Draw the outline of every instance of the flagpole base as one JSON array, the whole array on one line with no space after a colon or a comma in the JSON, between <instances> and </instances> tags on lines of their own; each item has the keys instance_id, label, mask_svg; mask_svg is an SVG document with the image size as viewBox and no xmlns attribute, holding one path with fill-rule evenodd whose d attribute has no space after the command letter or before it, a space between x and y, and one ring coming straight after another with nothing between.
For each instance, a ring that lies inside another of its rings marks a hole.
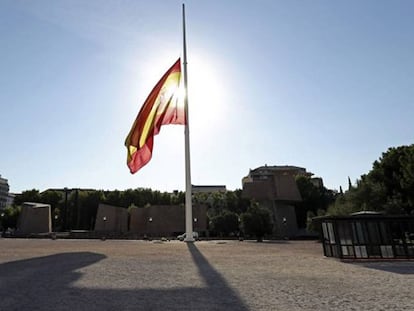
<instances>
[{"instance_id":1,"label":"flagpole base","mask_svg":"<svg viewBox=\"0 0 414 311\"><path fill-rule=\"evenodd\" d=\"M186 238L185 237L184 242L188 242L191 243L195 242L195 239L190 237L191 238Z\"/></svg>"}]
</instances>

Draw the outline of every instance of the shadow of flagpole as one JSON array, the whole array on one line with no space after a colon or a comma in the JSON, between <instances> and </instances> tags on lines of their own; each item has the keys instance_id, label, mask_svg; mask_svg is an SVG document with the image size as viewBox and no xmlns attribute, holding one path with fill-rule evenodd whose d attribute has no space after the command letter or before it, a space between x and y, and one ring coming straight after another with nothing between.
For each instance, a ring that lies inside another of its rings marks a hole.
<instances>
[{"instance_id":1,"label":"shadow of flagpole","mask_svg":"<svg viewBox=\"0 0 414 311\"><path fill-rule=\"evenodd\" d=\"M198 249L194 243L188 243L187 245L193 260L198 270L200 275L207 285L208 294L211 298L211 303L216 303L218 306L210 306L215 310L236 310L245 311L249 310L241 298L230 286L221 274L212 266Z\"/></svg>"}]
</instances>

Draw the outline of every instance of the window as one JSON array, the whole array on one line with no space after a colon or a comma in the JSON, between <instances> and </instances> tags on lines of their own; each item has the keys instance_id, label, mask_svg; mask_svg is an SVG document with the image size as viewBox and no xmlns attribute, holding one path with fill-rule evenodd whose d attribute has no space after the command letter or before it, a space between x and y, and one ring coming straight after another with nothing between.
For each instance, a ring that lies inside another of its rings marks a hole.
<instances>
[{"instance_id":1,"label":"window","mask_svg":"<svg viewBox=\"0 0 414 311\"><path fill-rule=\"evenodd\" d=\"M332 222L328 222L327 224L329 235L330 242L331 244L335 244L336 243L335 238L333 227L333 226Z\"/></svg>"},{"instance_id":2,"label":"window","mask_svg":"<svg viewBox=\"0 0 414 311\"><path fill-rule=\"evenodd\" d=\"M355 244L365 244L366 242L365 236L362 224L361 222L356 222L352 224L353 233L354 237L355 241L354 239Z\"/></svg>"}]
</instances>

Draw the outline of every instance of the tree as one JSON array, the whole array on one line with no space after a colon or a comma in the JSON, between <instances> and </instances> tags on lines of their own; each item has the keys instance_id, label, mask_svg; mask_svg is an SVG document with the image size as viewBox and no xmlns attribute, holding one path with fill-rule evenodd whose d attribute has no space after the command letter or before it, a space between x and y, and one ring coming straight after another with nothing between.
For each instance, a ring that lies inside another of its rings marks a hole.
<instances>
[{"instance_id":1,"label":"tree","mask_svg":"<svg viewBox=\"0 0 414 311\"><path fill-rule=\"evenodd\" d=\"M75 192L75 199L74 206L76 210L76 222L73 223L77 229L89 229L87 230L93 229L93 227L97 212L98 208L100 202L104 201L104 195L102 191L97 191L83 191Z\"/></svg>"},{"instance_id":2,"label":"tree","mask_svg":"<svg viewBox=\"0 0 414 311\"><path fill-rule=\"evenodd\" d=\"M185 192L181 191L174 191L172 195L171 193L171 205L177 205L184 204L185 200Z\"/></svg>"},{"instance_id":3,"label":"tree","mask_svg":"<svg viewBox=\"0 0 414 311\"><path fill-rule=\"evenodd\" d=\"M269 210L265 208L260 206L257 202L253 202L247 210L246 212L241 215L241 223L244 233L248 235L252 235L256 237L258 242L263 241L263 237L267 234L272 234L272 229L271 216Z\"/></svg>"},{"instance_id":4,"label":"tree","mask_svg":"<svg viewBox=\"0 0 414 311\"><path fill-rule=\"evenodd\" d=\"M377 161L376 159L371 170L368 174L362 176L357 182L356 186L352 186L343 196L339 196L334 205L329 208L328 213L333 215L338 214L348 214L357 211L363 210L382 211L388 214L409 214L414 212L414 145L389 148Z\"/></svg>"},{"instance_id":5,"label":"tree","mask_svg":"<svg viewBox=\"0 0 414 311\"><path fill-rule=\"evenodd\" d=\"M104 194L105 199L104 203L115 206L123 206L121 197L123 192L118 190L115 190L111 191L105 191Z\"/></svg>"},{"instance_id":6,"label":"tree","mask_svg":"<svg viewBox=\"0 0 414 311\"><path fill-rule=\"evenodd\" d=\"M7 228L16 228L19 215L20 215L20 210L21 210L19 206L10 206L3 209L0 213L0 229L1 227L4 232Z\"/></svg>"},{"instance_id":7,"label":"tree","mask_svg":"<svg viewBox=\"0 0 414 311\"><path fill-rule=\"evenodd\" d=\"M337 195L337 193L322 186L316 186L312 181L310 177L306 176L298 176L295 180L302 198L302 201L296 204L296 209L297 221L299 228L305 228L307 225L307 220L308 214L310 211L314 215L324 213L321 211L326 211L330 205L334 202Z\"/></svg>"},{"instance_id":8,"label":"tree","mask_svg":"<svg viewBox=\"0 0 414 311\"><path fill-rule=\"evenodd\" d=\"M55 229L61 221L60 213L61 208L62 209L64 204L63 199L63 193L58 191L52 190L47 190L49 191L42 192L40 195L39 202L47 204L49 204L51 207L52 218L54 227Z\"/></svg>"},{"instance_id":9,"label":"tree","mask_svg":"<svg viewBox=\"0 0 414 311\"><path fill-rule=\"evenodd\" d=\"M31 189L33 190L28 190L24 191L20 194L16 195L14 202L15 205L21 205L25 202L40 202L40 195L39 190L35 189Z\"/></svg>"},{"instance_id":10,"label":"tree","mask_svg":"<svg viewBox=\"0 0 414 311\"><path fill-rule=\"evenodd\" d=\"M233 191L227 191L226 193L227 209L237 214L240 214L246 212L250 204L250 199L243 198L242 195L242 191L241 189L237 189Z\"/></svg>"},{"instance_id":11,"label":"tree","mask_svg":"<svg viewBox=\"0 0 414 311\"><path fill-rule=\"evenodd\" d=\"M393 201L398 204L402 211L408 214L413 211L414 203L414 145L402 146L395 148L389 148L387 152L383 153L381 158L373 163L373 168L367 176L367 182L380 188L385 196L384 195L385 201L381 202L383 207L385 210L391 206Z\"/></svg>"},{"instance_id":12,"label":"tree","mask_svg":"<svg viewBox=\"0 0 414 311\"><path fill-rule=\"evenodd\" d=\"M353 188L351 180L349 176L348 177L348 190L351 190Z\"/></svg>"},{"instance_id":13,"label":"tree","mask_svg":"<svg viewBox=\"0 0 414 311\"><path fill-rule=\"evenodd\" d=\"M233 212L232 212L225 210L223 212L218 215L213 217L210 219L211 227L210 229L216 233L222 236L229 236L229 235L238 233L239 229L239 219L238 215Z\"/></svg>"}]
</instances>

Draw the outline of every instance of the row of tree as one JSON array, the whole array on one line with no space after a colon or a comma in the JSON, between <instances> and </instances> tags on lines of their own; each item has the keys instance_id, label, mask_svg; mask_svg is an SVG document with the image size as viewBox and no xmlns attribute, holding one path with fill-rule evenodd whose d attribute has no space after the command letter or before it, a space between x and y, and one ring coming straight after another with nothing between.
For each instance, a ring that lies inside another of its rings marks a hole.
<instances>
[{"instance_id":1,"label":"row of tree","mask_svg":"<svg viewBox=\"0 0 414 311\"><path fill-rule=\"evenodd\" d=\"M103 203L126 208L135 207L146 207L152 205L173 205L184 204L185 194L182 192L176 192L172 193L156 191L146 188L128 189L124 191L115 190L111 191L96 190L70 189L53 189L42 192L36 189L24 191L15 197L14 206L8 208L3 216L4 221L9 225L15 223L15 217L12 219L9 215L16 215L19 211L19 206L25 202L37 202L51 205L53 224L55 230L69 230L74 229L93 230L94 223L99 203Z\"/></svg>"},{"instance_id":2,"label":"row of tree","mask_svg":"<svg viewBox=\"0 0 414 311\"><path fill-rule=\"evenodd\" d=\"M363 175L357 180L356 185L349 184L349 189L344 193L340 192L334 203L327 209L327 214L332 215L346 215L354 212L366 210L375 211L380 211L386 214L414 214L414 145L389 148L378 160L373 163L373 167L368 173Z\"/></svg>"},{"instance_id":3,"label":"row of tree","mask_svg":"<svg viewBox=\"0 0 414 311\"><path fill-rule=\"evenodd\" d=\"M372 170L367 175L362 175L355 185L350 184L346 192L331 190L314 184L310 177L300 176L296 179L297 185L302 197L302 201L296 205L297 225L302 228L309 224L312 217L324 215L344 215L363 210L382 211L389 214L409 214L414 212L414 145L391 148L383 154L381 158L374 162ZM38 202L51 204L54 229L59 230L81 229L88 230L93 229L97 210L99 202L126 208L137 207L144 208L151 205L184 205L185 199L185 192L177 191L172 193L156 191L144 188L111 191L70 189L52 190L41 192L37 190L27 190L16 196L14 206L9 207L0 214L2 227L15 227L20 205L24 202ZM223 236L237 236L242 230L245 234L262 235L271 232L270 212L256 203L242 197L242 190L236 190L222 193L199 193L194 195L193 200L194 204L203 204L207 206L208 226L212 235Z\"/></svg>"},{"instance_id":4,"label":"row of tree","mask_svg":"<svg viewBox=\"0 0 414 311\"><path fill-rule=\"evenodd\" d=\"M37 202L51 205L53 224L55 231L77 229L92 230L99 203L103 203L128 208L143 208L153 205L184 205L185 193L178 191L172 193L155 191L150 189L138 188L121 191L116 190L112 191L69 189L49 190L41 192L35 189L24 191L16 197L14 206L8 208L2 213L1 224L3 228L16 227L17 219L21 205L25 202ZM242 230L246 234L256 236L260 238L265 234L271 232L270 214L266 209L262 208L256 203L242 197L242 190L236 190L222 193L198 193L194 195L193 200L195 204L202 204L207 206L207 214L209 231L212 236L238 236Z\"/></svg>"},{"instance_id":5,"label":"row of tree","mask_svg":"<svg viewBox=\"0 0 414 311\"><path fill-rule=\"evenodd\" d=\"M396 214L414 214L414 145L409 145L389 148L379 159L373 162L372 168L368 173L363 175L353 184L348 177L348 189L344 192L341 187L339 192L312 186L306 178L298 177L297 183L303 199L298 205L299 209L297 209L298 221L303 223L303 219L304 213L307 213L307 223L308 229L315 229L312 225L312 218L316 216L331 215L347 215L361 211L375 211L384 213L385 215Z\"/></svg>"}]
</instances>

